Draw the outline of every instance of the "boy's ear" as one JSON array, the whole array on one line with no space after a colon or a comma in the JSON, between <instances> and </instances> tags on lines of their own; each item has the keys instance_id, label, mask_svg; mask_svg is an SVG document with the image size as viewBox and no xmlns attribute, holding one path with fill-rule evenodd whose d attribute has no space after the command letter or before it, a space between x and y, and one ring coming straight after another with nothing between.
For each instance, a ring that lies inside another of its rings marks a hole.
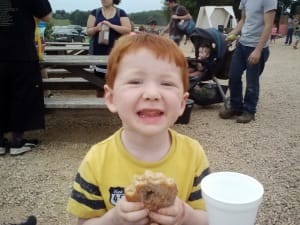
<instances>
[{"instance_id":1,"label":"boy's ear","mask_svg":"<svg viewBox=\"0 0 300 225\"><path fill-rule=\"evenodd\" d=\"M113 98L113 91L106 83L104 86L105 95L104 93L105 102L108 108L112 113L116 113L117 111L117 109L114 103Z\"/></svg>"},{"instance_id":2,"label":"boy's ear","mask_svg":"<svg viewBox=\"0 0 300 225\"><path fill-rule=\"evenodd\" d=\"M181 112L180 114L181 116L184 112L186 106L186 102L189 96L189 93L187 92L185 92L182 99L181 106Z\"/></svg>"}]
</instances>

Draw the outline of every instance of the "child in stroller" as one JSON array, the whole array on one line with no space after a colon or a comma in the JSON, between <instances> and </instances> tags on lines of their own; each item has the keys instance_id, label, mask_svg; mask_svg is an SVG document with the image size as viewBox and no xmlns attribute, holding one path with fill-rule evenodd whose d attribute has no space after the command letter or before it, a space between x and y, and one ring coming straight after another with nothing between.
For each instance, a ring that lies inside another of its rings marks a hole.
<instances>
[{"instance_id":1,"label":"child in stroller","mask_svg":"<svg viewBox=\"0 0 300 225\"><path fill-rule=\"evenodd\" d=\"M203 75L207 70L206 65L208 64L211 51L211 43L207 41L204 42L199 45L199 54L198 58L199 62L192 64L190 61L189 71L189 75L191 78L195 77L199 77Z\"/></svg>"},{"instance_id":2,"label":"child in stroller","mask_svg":"<svg viewBox=\"0 0 300 225\"><path fill-rule=\"evenodd\" d=\"M190 98L193 99L196 104L201 105L207 105L224 102L225 108L229 108L229 102L226 96L228 85L221 85L218 79L222 79L224 80L228 79L228 73L233 51L228 43L227 43L225 35L214 28L203 29L201 28L195 28L191 34L190 39L194 46L195 50L195 58L187 58L190 74L190 89L189 87ZM203 47L210 48L209 53L206 58L199 58L200 53L203 49Z\"/></svg>"}]
</instances>

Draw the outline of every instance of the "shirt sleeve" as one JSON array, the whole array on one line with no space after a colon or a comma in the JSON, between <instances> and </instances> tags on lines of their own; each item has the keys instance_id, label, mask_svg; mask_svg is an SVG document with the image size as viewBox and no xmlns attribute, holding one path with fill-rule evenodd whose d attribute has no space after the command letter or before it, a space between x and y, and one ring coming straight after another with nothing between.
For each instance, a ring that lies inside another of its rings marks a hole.
<instances>
[{"instance_id":1,"label":"shirt sleeve","mask_svg":"<svg viewBox=\"0 0 300 225\"><path fill-rule=\"evenodd\" d=\"M82 218L86 219L91 218L102 216L106 212L106 208L95 174L97 169L93 166L97 164L95 164L93 157L94 158L90 151L84 159L79 168L73 184L71 195L69 199L67 207L67 211L78 218Z\"/></svg>"},{"instance_id":2,"label":"shirt sleeve","mask_svg":"<svg viewBox=\"0 0 300 225\"><path fill-rule=\"evenodd\" d=\"M245 1L243 0L241 0L239 5L239 9L242 11L245 11Z\"/></svg>"},{"instance_id":3,"label":"shirt sleeve","mask_svg":"<svg viewBox=\"0 0 300 225\"><path fill-rule=\"evenodd\" d=\"M209 163L206 155L203 149L199 143L196 147L199 149L197 160L197 166L194 174L194 178L193 187L187 202L192 208L197 209L205 210L205 205L204 200L202 196L202 193L200 184L203 178L209 174L210 174L210 172Z\"/></svg>"},{"instance_id":4,"label":"shirt sleeve","mask_svg":"<svg viewBox=\"0 0 300 225\"><path fill-rule=\"evenodd\" d=\"M127 13L124 11L126 10L120 9L119 8L120 12L120 17L128 17Z\"/></svg>"},{"instance_id":5,"label":"shirt sleeve","mask_svg":"<svg viewBox=\"0 0 300 225\"><path fill-rule=\"evenodd\" d=\"M277 0L265 0L264 2L263 0L264 6L264 13L268 12L268 11L277 9Z\"/></svg>"},{"instance_id":6,"label":"shirt sleeve","mask_svg":"<svg viewBox=\"0 0 300 225\"><path fill-rule=\"evenodd\" d=\"M93 9L90 13L90 15L94 15L92 16L96 17L96 10L98 9Z\"/></svg>"}]
</instances>

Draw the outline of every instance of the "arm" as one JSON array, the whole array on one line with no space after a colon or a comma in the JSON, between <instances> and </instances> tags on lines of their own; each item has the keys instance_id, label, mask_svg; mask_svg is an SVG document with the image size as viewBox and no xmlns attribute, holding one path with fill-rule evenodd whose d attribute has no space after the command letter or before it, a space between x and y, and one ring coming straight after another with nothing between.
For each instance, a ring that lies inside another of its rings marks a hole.
<instances>
[{"instance_id":1,"label":"arm","mask_svg":"<svg viewBox=\"0 0 300 225\"><path fill-rule=\"evenodd\" d=\"M241 15L241 19L239 21L237 25L228 35L228 36L233 35L237 36L238 35L239 35L245 22L246 17L245 12L246 11L242 11Z\"/></svg>"},{"instance_id":2,"label":"arm","mask_svg":"<svg viewBox=\"0 0 300 225\"><path fill-rule=\"evenodd\" d=\"M101 31L101 23L99 23L95 26L96 19L95 16L91 15L89 15L87 22L87 32L88 36L94 36L97 32Z\"/></svg>"},{"instance_id":3,"label":"arm","mask_svg":"<svg viewBox=\"0 0 300 225\"><path fill-rule=\"evenodd\" d=\"M119 33L122 34L129 34L131 31L131 26L130 21L128 17L120 17L121 24L120 26L118 25L113 24L108 21L103 21L102 23L107 25L112 29L113 29Z\"/></svg>"},{"instance_id":4,"label":"arm","mask_svg":"<svg viewBox=\"0 0 300 225\"><path fill-rule=\"evenodd\" d=\"M259 42L254 50L250 55L248 59L248 62L251 64L256 64L258 63L261 56L262 49L263 49L266 43L269 39L269 36L271 32L275 16L275 10L273 10L266 12L264 15L264 29L260 37Z\"/></svg>"},{"instance_id":5,"label":"arm","mask_svg":"<svg viewBox=\"0 0 300 225\"><path fill-rule=\"evenodd\" d=\"M196 210L190 207L189 205L185 204L186 206L186 212L184 218L183 225L208 225L208 220L207 213L204 211L200 210Z\"/></svg>"},{"instance_id":6,"label":"arm","mask_svg":"<svg viewBox=\"0 0 300 225\"><path fill-rule=\"evenodd\" d=\"M168 23L168 25L162 30L160 34L161 36L168 32L170 28L170 23Z\"/></svg>"},{"instance_id":7,"label":"arm","mask_svg":"<svg viewBox=\"0 0 300 225\"><path fill-rule=\"evenodd\" d=\"M187 20L192 19L192 15L191 17L190 13L185 14L187 15L180 16L176 15L172 15L172 19L185 20Z\"/></svg>"},{"instance_id":8,"label":"arm","mask_svg":"<svg viewBox=\"0 0 300 225\"><path fill-rule=\"evenodd\" d=\"M171 18L177 20L187 20L192 19L192 17L185 7L181 6L179 6L176 10L175 14L173 14Z\"/></svg>"}]
</instances>

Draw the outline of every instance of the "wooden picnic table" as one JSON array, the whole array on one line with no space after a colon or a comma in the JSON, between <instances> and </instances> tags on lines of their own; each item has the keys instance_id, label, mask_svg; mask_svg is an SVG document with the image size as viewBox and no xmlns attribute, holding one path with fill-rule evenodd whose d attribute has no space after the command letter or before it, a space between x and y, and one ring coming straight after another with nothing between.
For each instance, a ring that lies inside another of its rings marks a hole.
<instances>
[{"instance_id":1,"label":"wooden picnic table","mask_svg":"<svg viewBox=\"0 0 300 225\"><path fill-rule=\"evenodd\" d=\"M89 42L46 42L46 46L63 46L74 45L89 46Z\"/></svg>"},{"instance_id":2,"label":"wooden picnic table","mask_svg":"<svg viewBox=\"0 0 300 225\"><path fill-rule=\"evenodd\" d=\"M103 88L104 82L104 80L98 77L93 73L88 70L87 70L90 66L91 65L107 65L108 60L108 56L85 55L45 55L41 63L42 67L64 69L68 71L75 77L81 77L101 88Z\"/></svg>"},{"instance_id":3,"label":"wooden picnic table","mask_svg":"<svg viewBox=\"0 0 300 225\"><path fill-rule=\"evenodd\" d=\"M48 55L86 55L88 54L89 46L78 45L74 45L56 46L52 46L54 45L47 46L46 44L45 49L45 54Z\"/></svg>"},{"instance_id":4,"label":"wooden picnic table","mask_svg":"<svg viewBox=\"0 0 300 225\"><path fill-rule=\"evenodd\" d=\"M81 86L88 87L88 85L78 78L82 78L87 81L94 85L94 89L103 89L105 81L94 74L93 70L89 69L90 65L107 65L108 60L108 56L82 55L45 55L42 61L40 62L43 67L54 69L62 71L66 71L69 73L68 77L64 79L65 72L61 72L61 79L45 79L45 84L48 84L48 87L53 87L54 90L60 90L63 85L62 83L65 82L64 85L68 86L72 90L78 90ZM106 108L103 98L93 98L71 99L61 98L55 95L51 98L45 98L45 107L48 108L54 109L85 108ZM80 84L74 85L78 82L82 82ZM72 79L69 77L73 77ZM55 85L58 87L54 87ZM87 89L91 89L90 87Z\"/></svg>"}]
</instances>

